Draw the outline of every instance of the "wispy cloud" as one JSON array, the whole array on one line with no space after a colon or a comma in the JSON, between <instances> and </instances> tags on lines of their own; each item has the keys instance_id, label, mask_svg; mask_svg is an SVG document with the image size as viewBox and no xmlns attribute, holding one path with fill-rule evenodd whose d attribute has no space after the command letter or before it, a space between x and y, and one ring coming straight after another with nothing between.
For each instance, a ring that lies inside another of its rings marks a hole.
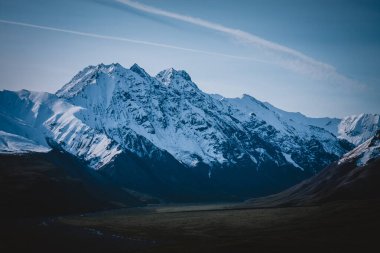
<instances>
[{"instance_id":1,"label":"wispy cloud","mask_svg":"<svg viewBox=\"0 0 380 253\"><path fill-rule=\"evenodd\" d=\"M139 40L123 37L112 36L94 33L91 33L73 30L65 29L49 26L38 25L29 23L20 22L9 20L0 19L0 23L20 26L38 29L59 32L71 34L99 39L103 39L107 40L118 41L137 44L151 46L184 51L202 54L221 57L225 57L240 60L254 61L257 62L270 64L270 62L257 59L250 57L241 56L221 53L196 49L192 48L182 47L174 45L154 42L150 41L143 40Z\"/></svg>"},{"instance_id":2,"label":"wispy cloud","mask_svg":"<svg viewBox=\"0 0 380 253\"><path fill-rule=\"evenodd\" d=\"M132 0L114 0L137 10L144 12L169 18L181 21L223 33L236 39L250 44L256 47L269 52L274 57L269 61L273 64L279 65L284 68L303 74L307 75L315 79L325 80L340 84L356 87L363 87L363 85L357 81L347 77L337 72L335 68L332 66L314 59L298 51L274 42L269 41L250 33L237 29L230 28L220 24L215 23L202 19L190 16L179 14L143 4Z\"/></svg>"}]
</instances>

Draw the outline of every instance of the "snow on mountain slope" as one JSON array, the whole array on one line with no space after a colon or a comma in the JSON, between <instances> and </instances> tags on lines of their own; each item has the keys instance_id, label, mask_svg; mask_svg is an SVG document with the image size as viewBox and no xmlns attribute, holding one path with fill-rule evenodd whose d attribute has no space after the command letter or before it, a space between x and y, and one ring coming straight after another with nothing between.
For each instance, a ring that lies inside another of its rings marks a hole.
<instances>
[{"instance_id":1,"label":"snow on mountain slope","mask_svg":"<svg viewBox=\"0 0 380 253\"><path fill-rule=\"evenodd\" d=\"M50 151L50 149L44 146L39 145L34 142L31 140L18 135L7 133L3 131L0 131L0 153L18 153L33 152L44 153Z\"/></svg>"},{"instance_id":2,"label":"snow on mountain slope","mask_svg":"<svg viewBox=\"0 0 380 253\"><path fill-rule=\"evenodd\" d=\"M266 102L263 103L252 98L257 104L261 104L261 107L266 108L277 116L270 115L260 115L263 119L276 124L280 119L287 125L294 127L302 132L305 127L314 126L325 129L336 136L340 139L346 140L356 146L364 142L373 136L380 127L380 114L364 114L349 116L342 119L324 117L326 118L314 118L308 117L300 113L288 112L281 110ZM243 95L242 100L249 98L249 95ZM237 97L231 100L239 100Z\"/></svg>"},{"instance_id":3,"label":"snow on mountain slope","mask_svg":"<svg viewBox=\"0 0 380 253\"><path fill-rule=\"evenodd\" d=\"M41 92L32 92L24 90L18 92L4 91L0 91L0 129L10 135L18 135L24 143L26 138L37 145L48 149L52 143L55 143L68 152L88 162L92 168L98 168L112 160L115 155L121 152L117 144L110 139L105 135L98 132L81 121L77 115L81 115L84 109L70 104L52 94Z\"/></svg>"},{"instance_id":4,"label":"snow on mountain slope","mask_svg":"<svg viewBox=\"0 0 380 253\"><path fill-rule=\"evenodd\" d=\"M308 117L298 112L287 112L277 108L270 104L266 102L263 104L265 105L273 111L277 113L281 118L287 122L287 124L294 125L296 122L296 124L300 124L303 126L309 127L310 126L314 126L322 128L336 135L337 131L338 131L338 127L337 127L341 120L336 118L330 118L326 117L322 118L314 118Z\"/></svg>"},{"instance_id":5,"label":"snow on mountain slope","mask_svg":"<svg viewBox=\"0 0 380 253\"><path fill-rule=\"evenodd\" d=\"M271 141L278 143L282 142L285 152L290 152L296 145L293 139L296 136L301 139L307 139L309 140L315 138L322 142L323 147L327 152L339 155L343 151L339 144L336 142L336 138L329 132L313 123L325 121L327 119L321 119L318 121L307 117L299 113L291 113L283 111L274 107L268 103L263 103L250 96L245 94L240 98L226 98L221 100L230 105L233 116L242 122L248 122L254 120L263 121L265 125L272 126L276 131ZM335 119L329 119L329 121L335 121Z\"/></svg>"},{"instance_id":6,"label":"snow on mountain slope","mask_svg":"<svg viewBox=\"0 0 380 253\"><path fill-rule=\"evenodd\" d=\"M376 131L380 129L380 114L361 114L360 115L348 116L341 120L338 127L338 137L347 140L353 144L358 145L364 142L370 138L375 135Z\"/></svg>"},{"instance_id":7,"label":"snow on mountain slope","mask_svg":"<svg viewBox=\"0 0 380 253\"><path fill-rule=\"evenodd\" d=\"M296 129L298 133L305 135L310 134L310 128L316 127L321 128L333 134L340 139L345 140L357 146L364 142L373 136L380 127L380 114L364 114L349 116L342 119L324 117L326 118L310 118L300 113L288 112L281 110L266 102L261 102L248 95L243 95L242 98L224 98L220 96L219 99L228 101L238 107L242 108L243 111L248 109L254 112L258 112L258 117L268 122L278 130L283 131L288 131L289 127Z\"/></svg>"},{"instance_id":8,"label":"snow on mountain slope","mask_svg":"<svg viewBox=\"0 0 380 253\"><path fill-rule=\"evenodd\" d=\"M341 164L350 161L355 160L358 167L359 166L363 166L367 164L371 159L376 159L374 158L380 157L380 130L378 130L376 134L372 137L354 149L343 156L338 162L338 164Z\"/></svg>"},{"instance_id":9,"label":"snow on mountain slope","mask_svg":"<svg viewBox=\"0 0 380 253\"><path fill-rule=\"evenodd\" d=\"M226 140L227 136L211 127L218 124L211 117L207 118L203 107L213 106L214 100L199 90L184 71L180 72L171 69L161 72L156 79L147 75L145 71L136 65L129 69L125 69L116 63L111 65L101 65L82 71L85 75L78 74L71 82L63 87L57 94L71 103L88 109L89 114L85 116L86 121L99 131L103 131L123 145L127 149L141 156L148 155L152 146L169 152L179 160L189 165L196 164L201 160L206 163L218 162L223 163L227 159L214 149L216 145ZM80 82L78 76L83 76Z\"/></svg>"}]
</instances>

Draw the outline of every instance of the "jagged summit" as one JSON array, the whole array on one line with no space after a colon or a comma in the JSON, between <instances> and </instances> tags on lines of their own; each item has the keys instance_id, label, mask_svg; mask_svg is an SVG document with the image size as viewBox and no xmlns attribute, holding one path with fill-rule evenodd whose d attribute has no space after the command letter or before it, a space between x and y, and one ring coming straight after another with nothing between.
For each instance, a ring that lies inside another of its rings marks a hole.
<instances>
[{"instance_id":1,"label":"jagged summit","mask_svg":"<svg viewBox=\"0 0 380 253\"><path fill-rule=\"evenodd\" d=\"M115 88L117 86L126 85L132 81L137 84L142 83L149 85L154 84L154 85L161 84L170 88L182 90L198 90L197 85L192 82L188 73L183 70L177 70L170 68L162 71L155 77L150 76L145 70L136 63L134 64L128 69L117 63L113 63L108 65L102 63L98 65L91 65L83 69L77 74L66 84L56 92L57 97L68 98L72 98L76 96L80 93L82 93L90 87L92 90L96 88L101 89L100 93L109 97Z\"/></svg>"},{"instance_id":2,"label":"jagged summit","mask_svg":"<svg viewBox=\"0 0 380 253\"><path fill-rule=\"evenodd\" d=\"M108 72L117 70L121 70L125 69L123 66L118 63L114 63L108 64L101 63L97 65L90 65L79 72L76 76L80 77L82 72L82 74L87 72L90 71L101 71ZM73 80L75 78L74 76Z\"/></svg>"},{"instance_id":3,"label":"jagged summit","mask_svg":"<svg viewBox=\"0 0 380 253\"><path fill-rule=\"evenodd\" d=\"M91 65L85 68L76 75L66 84L60 89L55 93L59 97L70 98L75 96L87 86L96 84L98 80L106 76L106 75L111 76L126 74L127 71L129 71L117 63L113 63L108 65L102 63L95 66Z\"/></svg>"},{"instance_id":4,"label":"jagged summit","mask_svg":"<svg viewBox=\"0 0 380 253\"><path fill-rule=\"evenodd\" d=\"M194 92L198 93L201 92L196 84L192 81L190 76L186 71L182 70L176 70L173 68L169 68L158 73L155 78L160 82L169 88L172 89L180 91L184 91L192 93Z\"/></svg>"},{"instance_id":5,"label":"jagged summit","mask_svg":"<svg viewBox=\"0 0 380 253\"><path fill-rule=\"evenodd\" d=\"M169 68L159 72L156 76L156 78L160 79L162 82L167 83L176 78L180 78L190 82L192 81L190 76L186 71L182 70L176 70L173 68Z\"/></svg>"},{"instance_id":6,"label":"jagged summit","mask_svg":"<svg viewBox=\"0 0 380 253\"><path fill-rule=\"evenodd\" d=\"M141 67L136 63L134 63L130 68L130 70L136 73L143 78L150 78L150 75Z\"/></svg>"}]
</instances>

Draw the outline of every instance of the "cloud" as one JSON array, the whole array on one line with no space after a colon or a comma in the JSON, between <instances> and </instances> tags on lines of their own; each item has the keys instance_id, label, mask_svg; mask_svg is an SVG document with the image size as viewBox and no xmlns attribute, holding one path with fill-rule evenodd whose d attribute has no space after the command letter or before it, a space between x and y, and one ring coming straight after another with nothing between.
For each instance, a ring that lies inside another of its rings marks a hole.
<instances>
[{"instance_id":1,"label":"cloud","mask_svg":"<svg viewBox=\"0 0 380 253\"><path fill-rule=\"evenodd\" d=\"M196 53L214 56L230 58L240 60L252 61L269 64L270 62L257 59L250 57L241 56L221 53L190 48L173 45L169 44L159 43L143 40L139 40L123 37L112 36L93 33L84 32L72 30L59 28L55 27L38 25L29 23L20 22L9 20L0 19L0 23L14 25L44 30L59 32L77 35L82 36L108 40L125 42L143 45L172 49L179 50Z\"/></svg>"},{"instance_id":2,"label":"cloud","mask_svg":"<svg viewBox=\"0 0 380 253\"><path fill-rule=\"evenodd\" d=\"M251 33L250 33L237 29L230 28L223 25L211 22L203 19L171 12L147 5L131 0L115 0L115 1L123 4L140 11L185 22L198 26L210 29L222 33L266 51L272 55L271 60L265 61L266 63L270 63L278 65L286 69L309 76L315 79L321 80L325 80L340 84L356 87L363 87L364 85L337 72L335 68L332 66L314 59L298 51L282 45L264 39Z\"/></svg>"}]
</instances>

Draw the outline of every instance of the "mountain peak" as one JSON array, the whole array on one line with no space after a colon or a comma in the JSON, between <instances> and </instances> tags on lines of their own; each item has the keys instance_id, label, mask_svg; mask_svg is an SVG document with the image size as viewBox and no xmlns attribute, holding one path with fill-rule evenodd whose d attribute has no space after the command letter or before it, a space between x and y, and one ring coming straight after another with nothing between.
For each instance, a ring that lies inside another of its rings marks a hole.
<instances>
[{"instance_id":1,"label":"mountain peak","mask_svg":"<svg viewBox=\"0 0 380 253\"><path fill-rule=\"evenodd\" d=\"M169 68L159 72L156 76L156 77L165 83L169 82L173 79L176 78L180 78L190 82L192 81L190 76L186 71L182 70L176 70L173 68Z\"/></svg>"},{"instance_id":2,"label":"mountain peak","mask_svg":"<svg viewBox=\"0 0 380 253\"><path fill-rule=\"evenodd\" d=\"M151 76L141 67L136 63L134 63L130 68L130 70L134 72L143 78L146 78Z\"/></svg>"},{"instance_id":3,"label":"mountain peak","mask_svg":"<svg viewBox=\"0 0 380 253\"><path fill-rule=\"evenodd\" d=\"M243 101L245 101L245 103L252 103L252 102L259 105L267 110L269 110L268 106L265 103L258 100L254 97L248 94L245 94L245 93L239 98Z\"/></svg>"},{"instance_id":4,"label":"mountain peak","mask_svg":"<svg viewBox=\"0 0 380 253\"><path fill-rule=\"evenodd\" d=\"M82 70L77 74L66 84L60 89L55 93L59 97L70 98L78 94L82 90L86 87L91 84L95 84L100 76L105 75L112 76L130 71L118 63L114 63L108 64L101 63L97 65L91 65L87 67Z\"/></svg>"},{"instance_id":5,"label":"mountain peak","mask_svg":"<svg viewBox=\"0 0 380 253\"><path fill-rule=\"evenodd\" d=\"M96 66L97 70L102 70L106 72L111 72L117 70L125 70L125 68L121 65L118 63L105 64L102 63Z\"/></svg>"},{"instance_id":6,"label":"mountain peak","mask_svg":"<svg viewBox=\"0 0 380 253\"><path fill-rule=\"evenodd\" d=\"M256 101L256 99L250 95L245 93L244 93L241 98L241 99L245 99L252 100Z\"/></svg>"}]
</instances>

